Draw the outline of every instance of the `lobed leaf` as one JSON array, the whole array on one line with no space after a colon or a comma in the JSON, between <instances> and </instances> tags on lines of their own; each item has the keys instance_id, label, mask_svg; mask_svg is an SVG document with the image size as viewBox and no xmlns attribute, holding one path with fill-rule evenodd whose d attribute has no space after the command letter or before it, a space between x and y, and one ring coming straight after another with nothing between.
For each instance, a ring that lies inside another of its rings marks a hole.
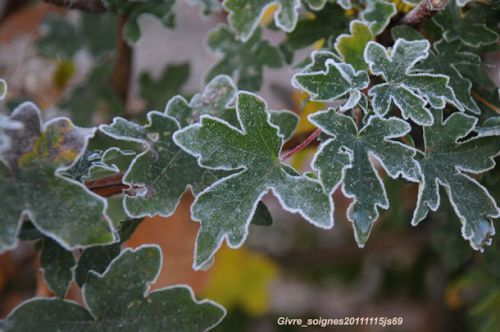
<instances>
[{"instance_id":1,"label":"lobed leaf","mask_svg":"<svg viewBox=\"0 0 500 332\"><path fill-rule=\"evenodd\" d=\"M19 305L0 325L3 331L103 331L207 331L217 325L225 315L225 309L210 300L196 301L191 288L184 286L176 286L165 288L152 292L148 292L149 284L155 281L159 274L162 262L161 251L158 246L143 246L135 250L126 249L114 260L103 274L91 273L83 288L83 296L87 309L73 302L56 299L36 298Z\"/></svg>"},{"instance_id":2,"label":"lobed leaf","mask_svg":"<svg viewBox=\"0 0 500 332\"><path fill-rule=\"evenodd\" d=\"M369 0L365 9L361 13L361 19L368 24L374 36L382 33L390 23L392 17L396 15L397 11L396 7L394 3L381 0Z\"/></svg>"},{"instance_id":3,"label":"lobed leaf","mask_svg":"<svg viewBox=\"0 0 500 332\"><path fill-rule=\"evenodd\" d=\"M349 64L338 62L332 59L329 59L324 63L325 69L318 71L309 71L318 65L315 61L313 64L294 76L292 82L296 87L306 91L316 101L332 101L346 98L347 100L340 108L342 111L354 108L359 103L362 98L362 94L360 90L367 88L369 83L369 78L366 71L357 71ZM317 55L313 54L313 60Z\"/></svg>"},{"instance_id":4,"label":"lobed leaf","mask_svg":"<svg viewBox=\"0 0 500 332\"><path fill-rule=\"evenodd\" d=\"M477 5L464 12L457 4L459 2L452 0L446 7L444 11L441 11L433 17L433 22L443 30L443 38L448 42L459 40L464 44L471 47L478 47L482 45L487 45L495 43L498 39L498 33L493 30L499 18L494 16L494 12L489 7L481 5ZM488 17L493 13L493 17ZM490 25L485 23L493 23Z\"/></svg>"},{"instance_id":5,"label":"lobed leaf","mask_svg":"<svg viewBox=\"0 0 500 332\"><path fill-rule=\"evenodd\" d=\"M368 65L364 59L364 53L367 43L375 39L369 27L362 22L356 20L350 22L350 34L343 34L338 36L334 46L337 52L342 56L343 62L347 63L353 66L355 70L368 70Z\"/></svg>"},{"instance_id":6,"label":"lobed leaf","mask_svg":"<svg viewBox=\"0 0 500 332\"><path fill-rule=\"evenodd\" d=\"M386 83L375 85L369 90L369 94L372 98L372 107L376 114L385 116L393 103L400 109L404 119L410 118L417 124L425 126L432 125L433 119L430 111L426 106L427 102L431 107L443 109L448 101L461 109L461 105L457 102L452 89L448 85L449 79L446 75L416 72L415 67L416 63L428 57L430 45L427 40L407 41L403 39L397 39L389 56L389 51L383 46L373 41L369 42L365 50L365 60L368 64L373 74L382 76Z\"/></svg>"},{"instance_id":7,"label":"lobed leaf","mask_svg":"<svg viewBox=\"0 0 500 332\"><path fill-rule=\"evenodd\" d=\"M417 150L392 139L406 135L411 129L408 123L400 119L393 117L386 119L375 116L370 117L362 129L358 130L352 118L338 113L334 109L318 112L308 117L310 121L331 138L322 143L314 158L312 166L319 174L319 178L326 192L331 195L340 184L345 195L354 199L348 209L348 219L352 222L358 246L363 247L367 240L373 225L379 216L378 208L389 209L389 203L383 182L376 170L375 160L383 166L389 176L393 178L401 176L410 181L418 182L420 175L420 169L418 164L414 159Z\"/></svg>"},{"instance_id":8,"label":"lobed leaf","mask_svg":"<svg viewBox=\"0 0 500 332\"><path fill-rule=\"evenodd\" d=\"M496 233L491 219L500 217L500 211L494 199L480 183L466 173L480 174L495 167L494 157L500 154L500 141L497 135L486 137L481 136L463 141L458 141L471 133L478 119L461 113L454 113L443 121L441 112L433 111L436 120L433 126L424 128L425 152L418 155L418 159L423 175L423 180L419 187L418 201L413 217L412 224L416 225L427 216L429 210L436 211L440 204L439 185L443 186L454 209L462 224L462 236L471 243L472 248L483 251L484 246L491 244L491 238Z\"/></svg>"},{"instance_id":9,"label":"lobed leaf","mask_svg":"<svg viewBox=\"0 0 500 332\"><path fill-rule=\"evenodd\" d=\"M241 42L237 40L232 32L225 25L221 25L208 33L207 45L214 53L223 55L222 59L213 66L206 75L205 80L208 81L219 75L227 75L235 77L239 88L244 90L255 91L259 90L262 84L264 67L277 68L281 66L283 62L282 56L278 49L270 45L268 42L261 39L261 33L260 29L256 29L253 35L245 42Z\"/></svg>"},{"instance_id":10,"label":"lobed leaf","mask_svg":"<svg viewBox=\"0 0 500 332\"><path fill-rule=\"evenodd\" d=\"M252 94L241 92L238 97L237 108L239 125L237 129L226 122L210 116L202 116L200 124L194 124L175 133L174 139L178 145L197 158L201 166L216 170L231 170L236 172L215 182L198 195L192 207L192 218L202 224L196 242L194 269L199 269L207 264L225 239L230 247L239 247L247 237L249 224L255 212L257 204L265 193L272 189L284 208L293 212L298 212L311 223L322 228L329 228L333 226L331 198L323 193L320 184L307 177L299 176L287 166L282 164L279 157L283 141L278 129L269 122L269 116L264 101Z\"/></svg>"},{"instance_id":11,"label":"lobed leaf","mask_svg":"<svg viewBox=\"0 0 500 332\"><path fill-rule=\"evenodd\" d=\"M228 21L231 27L237 34L238 38L244 42L248 41L257 29L260 20L264 14L265 10L272 5L277 5L278 9L275 14L274 22L281 29L288 32L293 31L297 23L298 17L298 10L301 6L300 0L256 0L252 1L240 0L224 0L223 5L224 9L229 12Z\"/></svg>"},{"instance_id":12,"label":"lobed leaf","mask_svg":"<svg viewBox=\"0 0 500 332\"><path fill-rule=\"evenodd\" d=\"M114 241L113 229L108 218L105 214L106 201L87 190L81 183L61 177L59 172L73 163L84 151L88 140L93 134L95 130L76 127L66 118L58 118L41 125L39 110L32 103L24 103L15 109L10 119L19 122L23 125L23 129L6 129L5 134L13 144L0 152L0 184L1 198L0 207L3 217L0 226L0 251L16 246L16 237L23 221L29 218L41 233L57 242L66 249L70 250Z\"/></svg>"}]
</instances>

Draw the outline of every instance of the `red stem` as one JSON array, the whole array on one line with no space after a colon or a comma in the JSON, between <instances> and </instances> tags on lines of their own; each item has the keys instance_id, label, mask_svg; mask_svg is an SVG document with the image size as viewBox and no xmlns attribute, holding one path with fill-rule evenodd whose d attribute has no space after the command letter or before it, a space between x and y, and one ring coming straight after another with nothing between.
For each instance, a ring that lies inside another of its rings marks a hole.
<instances>
[{"instance_id":1,"label":"red stem","mask_svg":"<svg viewBox=\"0 0 500 332\"><path fill-rule=\"evenodd\" d=\"M315 131L302 142L294 148L293 149L289 151L281 157L281 161L285 161L291 157L296 153L300 151L306 147L312 142L318 138L321 133L321 129L316 129Z\"/></svg>"}]
</instances>

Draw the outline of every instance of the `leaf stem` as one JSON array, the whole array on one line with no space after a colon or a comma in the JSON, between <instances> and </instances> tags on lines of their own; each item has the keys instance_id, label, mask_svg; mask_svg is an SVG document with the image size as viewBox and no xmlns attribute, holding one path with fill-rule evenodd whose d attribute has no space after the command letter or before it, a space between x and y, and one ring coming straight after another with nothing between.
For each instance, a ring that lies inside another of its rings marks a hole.
<instances>
[{"instance_id":1,"label":"leaf stem","mask_svg":"<svg viewBox=\"0 0 500 332\"><path fill-rule=\"evenodd\" d=\"M401 23L409 25L417 25L426 20L434 16L438 12L444 10L447 4L448 4L448 0L422 0L419 4L402 18Z\"/></svg>"},{"instance_id":2,"label":"leaf stem","mask_svg":"<svg viewBox=\"0 0 500 332\"><path fill-rule=\"evenodd\" d=\"M300 151L306 147L312 142L318 138L321 133L321 129L317 129L303 141L298 145L291 150L284 154L280 159L282 162L285 161L291 157L296 153Z\"/></svg>"}]
</instances>

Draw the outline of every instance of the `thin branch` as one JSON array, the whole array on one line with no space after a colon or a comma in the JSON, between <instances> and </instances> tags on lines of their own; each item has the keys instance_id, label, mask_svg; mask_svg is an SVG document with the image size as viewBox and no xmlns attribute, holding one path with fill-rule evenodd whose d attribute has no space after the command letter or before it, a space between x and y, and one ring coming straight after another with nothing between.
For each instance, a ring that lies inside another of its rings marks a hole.
<instances>
[{"instance_id":1,"label":"thin branch","mask_svg":"<svg viewBox=\"0 0 500 332\"><path fill-rule=\"evenodd\" d=\"M281 157L281 161L285 161L295 154L296 153L300 151L306 147L311 143L317 139L321 133L321 129L316 129L315 131L302 142L294 148L293 149L289 151Z\"/></svg>"},{"instance_id":2,"label":"thin branch","mask_svg":"<svg viewBox=\"0 0 500 332\"><path fill-rule=\"evenodd\" d=\"M447 4L448 4L448 0L422 0L417 6L403 17L401 23L409 25L417 25L426 20L434 16L438 12L444 10Z\"/></svg>"},{"instance_id":3,"label":"thin branch","mask_svg":"<svg viewBox=\"0 0 500 332\"><path fill-rule=\"evenodd\" d=\"M121 194L125 190L130 189L130 187L123 183L123 179L124 175L122 173L118 173L110 176L108 176L94 180L86 181L85 184L86 187L93 192L103 197L110 197L114 195Z\"/></svg>"},{"instance_id":4,"label":"thin branch","mask_svg":"<svg viewBox=\"0 0 500 332\"><path fill-rule=\"evenodd\" d=\"M133 51L132 49L123 38L123 32L126 21L126 16L120 16L120 26L119 33L117 37L116 56L111 75L111 82L116 91L125 105L127 101L132 69L132 61Z\"/></svg>"},{"instance_id":5,"label":"thin branch","mask_svg":"<svg viewBox=\"0 0 500 332\"><path fill-rule=\"evenodd\" d=\"M44 0L46 3L57 6L66 8L67 9L76 9L86 11L88 12L101 13L106 11L106 7L104 5L101 0Z\"/></svg>"},{"instance_id":6,"label":"thin branch","mask_svg":"<svg viewBox=\"0 0 500 332\"><path fill-rule=\"evenodd\" d=\"M497 113L500 114L500 108L491 103L479 95L477 92L473 91L472 92L472 96L476 98L478 100L483 104L491 109Z\"/></svg>"}]
</instances>

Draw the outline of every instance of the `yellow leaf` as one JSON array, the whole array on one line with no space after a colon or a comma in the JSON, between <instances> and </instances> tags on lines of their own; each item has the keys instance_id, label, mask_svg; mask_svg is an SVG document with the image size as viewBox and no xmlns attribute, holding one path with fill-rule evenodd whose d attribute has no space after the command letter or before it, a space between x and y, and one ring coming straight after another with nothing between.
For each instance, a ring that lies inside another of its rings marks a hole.
<instances>
[{"instance_id":1,"label":"yellow leaf","mask_svg":"<svg viewBox=\"0 0 500 332\"><path fill-rule=\"evenodd\" d=\"M234 307L239 307L249 314L254 316L263 314L268 310L269 302L269 290L271 282L278 276L279 269L275 262L261 254L253 252L243 248L237 250L229 249L224 247L217 255L206 285L202 295L219 303L228 309Z\"/></svg>"}]
</instances>

